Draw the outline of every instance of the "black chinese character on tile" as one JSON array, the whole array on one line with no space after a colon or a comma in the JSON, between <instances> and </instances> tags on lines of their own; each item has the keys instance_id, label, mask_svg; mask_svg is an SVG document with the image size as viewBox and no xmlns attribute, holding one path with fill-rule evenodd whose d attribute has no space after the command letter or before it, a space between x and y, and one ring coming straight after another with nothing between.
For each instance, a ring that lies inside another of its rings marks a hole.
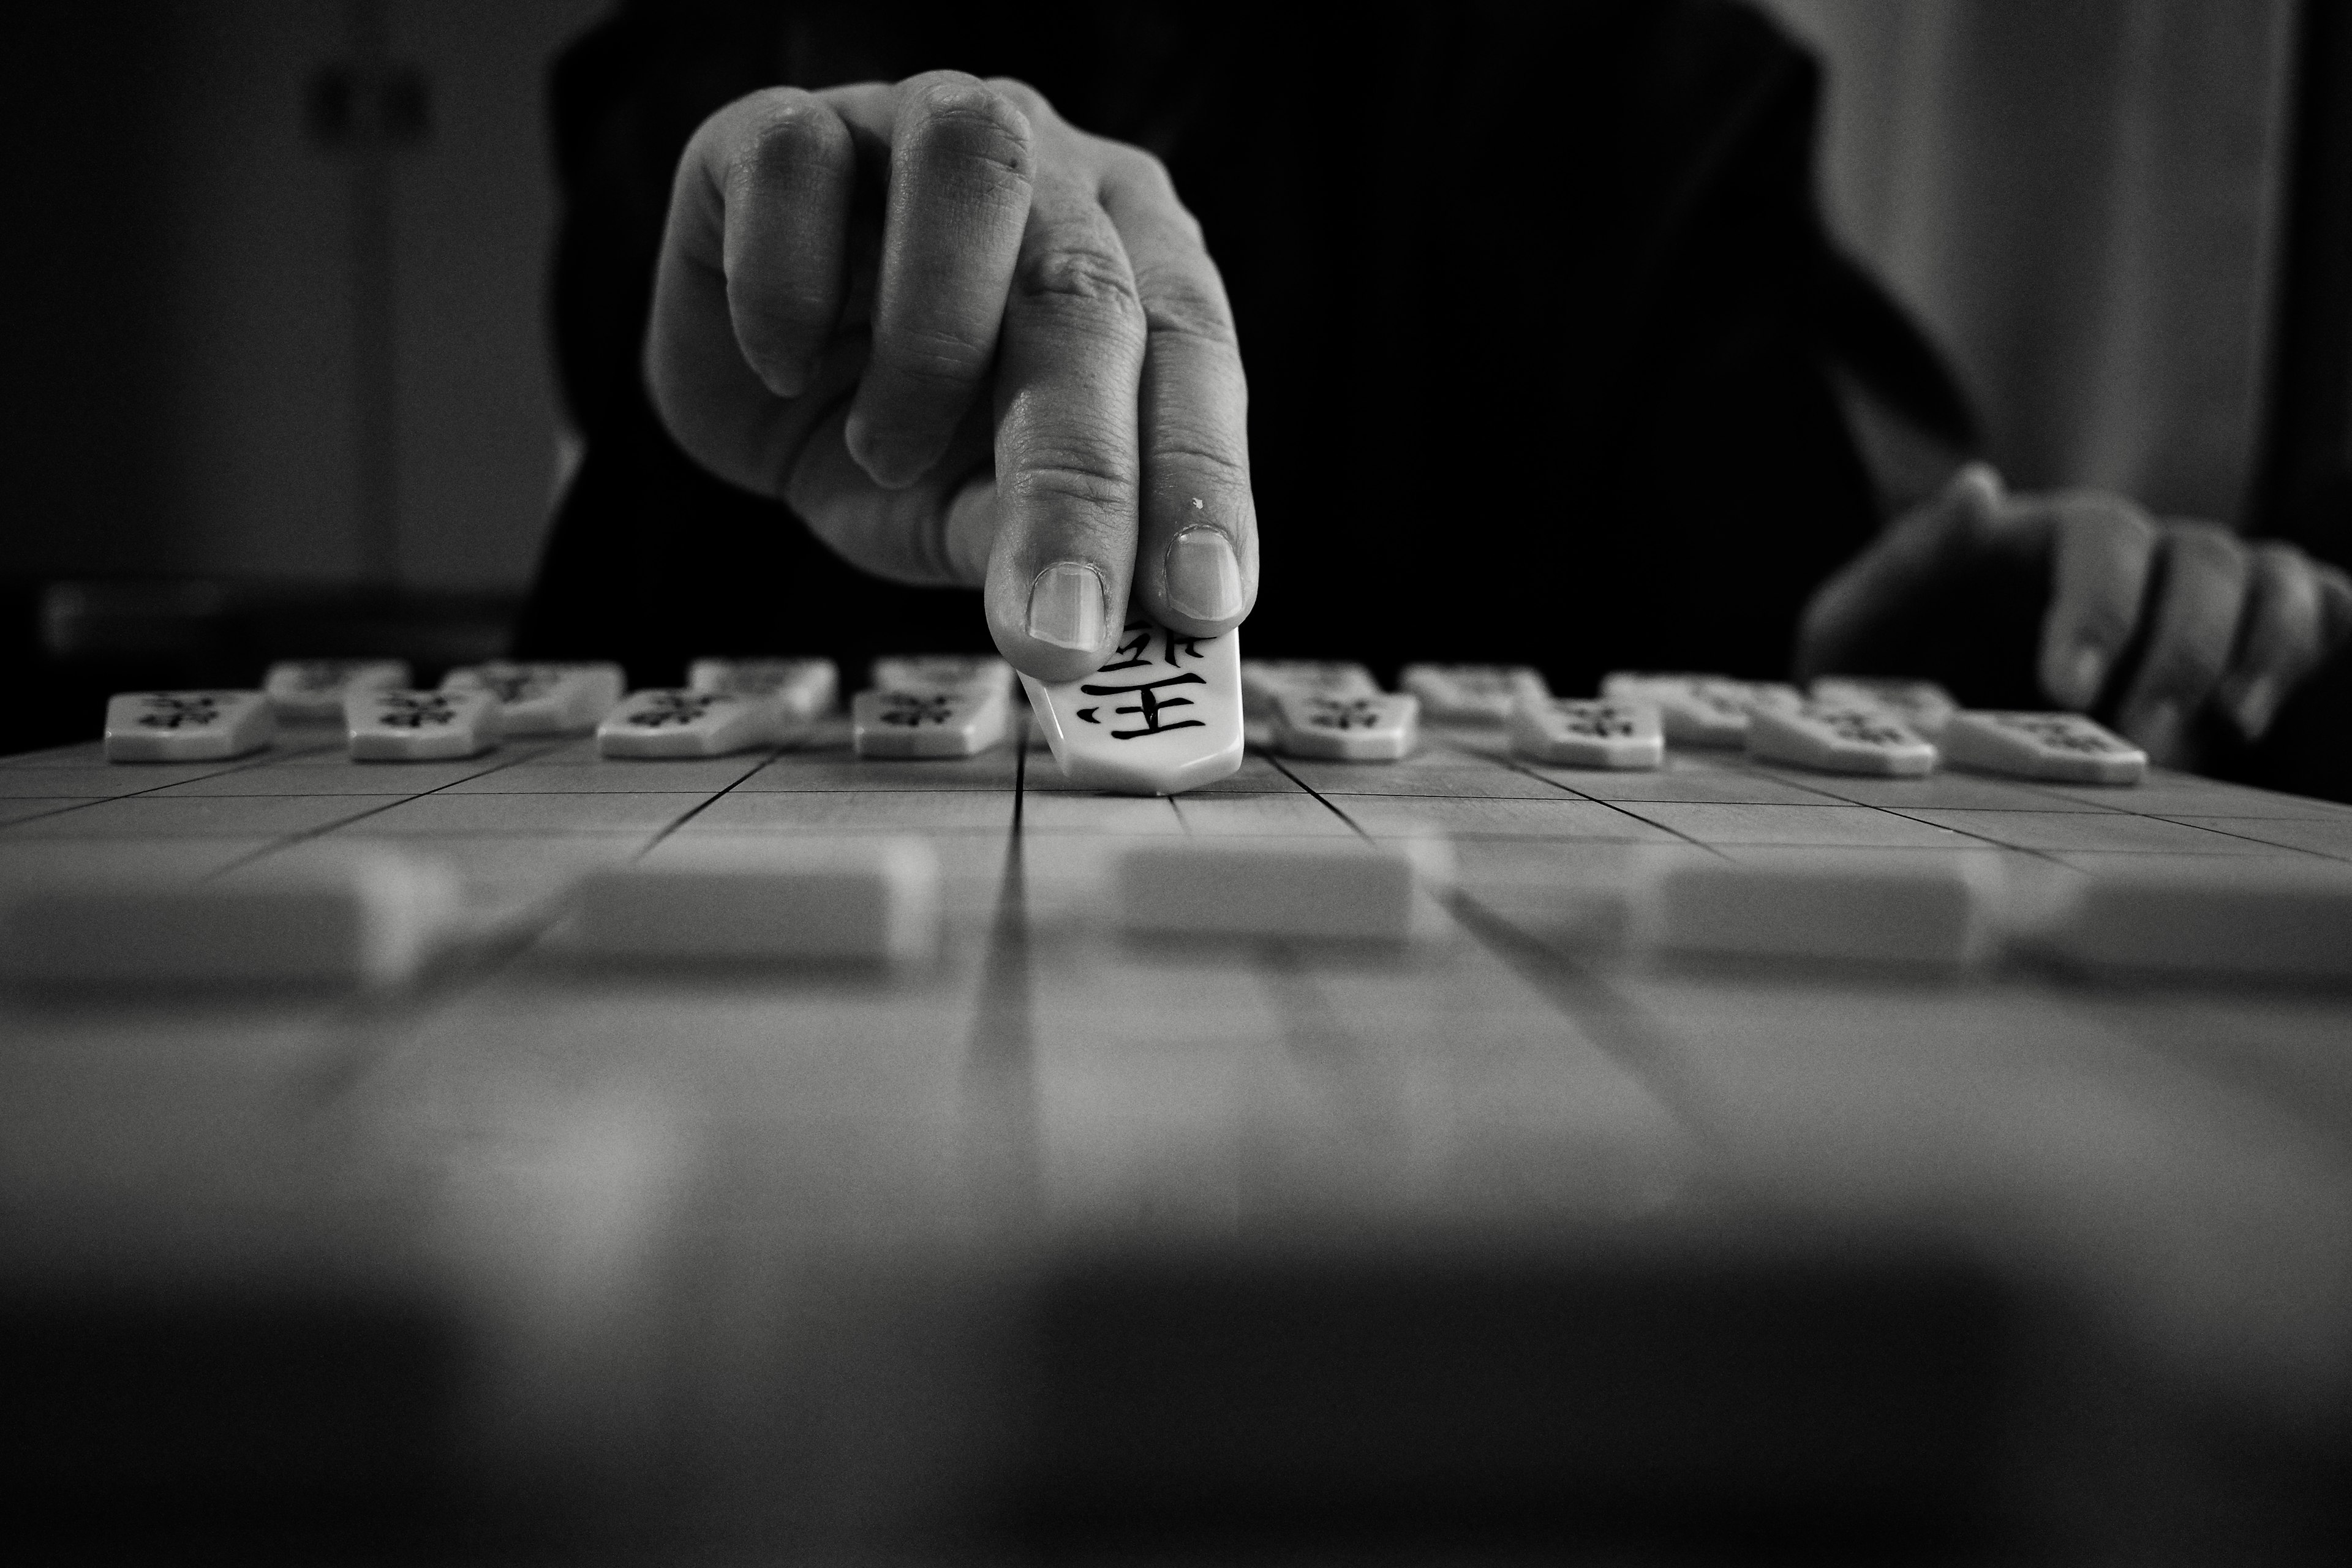
<instances>
[{"instance_id":1,"label":"black chinese character on tile","mask_svg":"<svg viewBox=\"0 0 2352 1568\"><path fill-rule=\"evenodd\" d=\"M721 700L718 695L679 691L659 691L652 694L645 705L630 714L625 721L632 726L649 729L689 725L703 716Z\"/></svg>"},{"instance_id":2,"label":"black chinese character on tile","mask_svg":"<svg viewBox=\"0 0 2352 1568\"><path fill-rule=\"evenodd\" d=\"M454 723L457 716L453 698L440 693L392 693L383 697L378 715L379 721L387 727L419 731L429 725L445 727Z\"/></svg>"},{"instance_id":3,"label":"black chinese character on tile","mask_svg":"<svg viewBox=\"0 0 2352 1568\"><path fill-rule=\"evenodd\" d=\"M222 716L216 699L210 695L185 697L158 693L144 700L147 710L137 721L141 726L176 731L182 728L202 727L217 721Z\"/></svg>"}]
</instances>

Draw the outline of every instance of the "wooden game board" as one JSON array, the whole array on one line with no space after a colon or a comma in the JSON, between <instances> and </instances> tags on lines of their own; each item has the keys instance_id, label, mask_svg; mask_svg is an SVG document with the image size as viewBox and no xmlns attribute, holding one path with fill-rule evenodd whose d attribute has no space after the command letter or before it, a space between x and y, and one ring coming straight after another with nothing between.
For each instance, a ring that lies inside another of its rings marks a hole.
<instances>
[{"instance_id":1,"label":"wooden game board","mask_svg":"<svg viewBox=\"0 0 2352 1568\"><path fill-rule=\"evenodd\" d=\"M1658 773L1598 774L1513 763L1497 731L1442 730L1398 765L1249 760L1236 776L1174 800L1096 796L1065 788L1035 742L961 762L857 762L838 721L803 749L700 762L598 762L588 742L513 743L466 763L354 765L324 736L227 764L105 766L92 745L0 761L0 875L132 858L201 879L315 839L387 839L458 868L478 936L404 996L7 1002L0 1061L1 1259L16 1278L240 1281L331 1273L440 1303L492 1349L473 1419L519 1464L642 1479L656 1449L673 1503L717 1538L763 1542L902 1536L999 1486L1020 1343L1039 1280L1097 1280L1072 1258L1127 1259L1126 1321L1156 1268L1173 1279L1321 1279L1331 1259L1544 1258L1570 1300L1634 1256L1725 1269L1690 1350L1737 1318L1738 1279L1865 1278L1862 1300L1922 1256L2018 1294L2060 1382L2028 1390L2033 1429L2107 1452L2119 1432L2255 1433L2269 1449L2330 1456L2352 1403L2352 994L2083 979L2018 963L1963 980L1631 962L1616 944L1625 884L1645 856L1748 857L1794 844L1857 854L2000 857L2031 885L2150 856L2352 861L2352 808L2168 773L2131 790L2028 784L1966 775L1866 782L1683 752ZM880 832L926 836L945 867L950 937L937 967L915 974L591 969L562 952L559 893L577 871L709 837ZM1136 836L1391 837L1433 826L1453 837L1462 869L1449 940L1402 956L1273 945L1142 948L1111 931L1099 894L1105 858ZM2223 1459L2117 1458L2048 1518L2089 1507L2156 1533L2179 1522ZM1114 1489L1171 1459L1176 1439L1089 1470L1132 1431L1072 1395L1045 1470ZM1262 1462L1237 1415L1234 1457L1192 1478L1205 1489Z\"/></svg>"}]
</instances>

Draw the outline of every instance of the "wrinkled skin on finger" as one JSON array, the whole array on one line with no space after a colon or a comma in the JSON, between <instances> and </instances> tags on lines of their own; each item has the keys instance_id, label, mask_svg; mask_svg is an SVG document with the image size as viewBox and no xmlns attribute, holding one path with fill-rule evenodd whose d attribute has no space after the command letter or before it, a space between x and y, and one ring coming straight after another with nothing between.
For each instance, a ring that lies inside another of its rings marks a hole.
<instances>
[{"instance_id":1,"label":"wrinkled skin on finger","mask_svg":"<svg viewBox=\"0 0 2352 1568\"><path fill-rule=\"evenodd\" d=\"M1155 158L1075 129L1024 84L936 71L900 83L766 91L732 103L698 129L677 171L645 353L646 384L667 427L696 461L731 484L785 501L829 547L866 571L908 584L978 585L997 646L1016 667L1049 681L1087 673L1102 660L1132 605L1181 630L1213 636L1246 617L1257 590L1256 524L1246 449L1246 387L1229 304L1202 234Z\"/></svg>"}]
</instances>

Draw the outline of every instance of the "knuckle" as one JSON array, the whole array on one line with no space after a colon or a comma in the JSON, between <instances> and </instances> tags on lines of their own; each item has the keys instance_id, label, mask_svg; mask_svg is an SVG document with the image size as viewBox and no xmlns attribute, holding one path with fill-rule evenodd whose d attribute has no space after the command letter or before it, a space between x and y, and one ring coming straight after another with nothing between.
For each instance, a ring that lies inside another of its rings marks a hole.
<instances>
[{"instance_id":1,"label":"knuckle","mask_svg":"<svg viewBox=\"0 0 2352 1568\"><path fill-rule=\"evenodd\" d=\"M2167 524L2165 531L2167 548L2176 559L2198 570L2211 573L2242 571L2244 563L2244 547L2235 535L2215 524L2195 521L2182 521Z\"/></svg>"},{"instance_id":2,"label":"knuckle","mask_svg":"<svg viewBox=\"0 0 2352 1568\"><path fill-rule=\"evenodd\" d=\"M1075 447L1050 450L1034 455L1020 469L1012 485L1017 497L1023 501L1075 503L1079 513L1122 517L1132 512L1137 489L1135 476L1123 466L1099 453Z\"/></svg>"},{"instance_id":3,"label":"knuckle","mask_svg":"<svg viewBox=\"0 0 2352 1568\"><path fill-rule=\"evenodd\" d=\"M1108 232L1067 235L1024 256L1016 269L1015 288L1022 296L1041 307L1089 316L1105 329L1141 332L1145 320L1141 301L1126 257Z\"/></svg>"},{"instance_id":4,"label":"knuckle","mask_svg":"<svg viewBox=\"0 0 2352 1568\"><path fill-rule=\"evenodd\" d=\"M1150 459L1154 467L1181 467L1186 469L1189 482L1222 485L1246 491L1251 481L1247 465L1229 450L1188 434L1172 434L1155 438L1150 447Z\"/></svg>"},{"instance_id":5,"label":"knuckle","mask_svg":"<svg viewBox=\"0 0 2352 1568\"><path fill-rule=\"evenodd\" d=\"M1153 268L1138 279L1148 331L1155 342L1164 339L1182 340L1215 349L1238 351L1237 334L1222 292L1198 279L1171 268Z\"/></svg>"},{"instance_id":6,"label":"knuckle","mask_svg":"<svg viewBox=\"0 0 2352 1568\"><path fill-rule=\"evenodd\" d=\"M2079 490L2063 492L2055 500L2062 525L2120 543L2143 544L2154 542L2158 531L2154 521L2137 506L2125 498L2105 492Z\"/></svg>"},{"instance_id":7,"label":"knuckle","mask_svg":"<svg viewBox=\"0 0 2352 1568\"><path fill-rule=\"evenodd\" d=\"M892 374L927 389L960 393L970 390L985 373L993 350L992 343L976 341L945 328L905 325L886 337L875 340L876 360L886 363Z\"/></svg>"},{"instance_id":8,"label":"knuckle","mask_svg":"<svg viewBox=\"0 0 2352 1568\"><path fill-rule=\"evenodd\" d=\"M2137 624L2137 618L2131 606L2113 596L2102 595L2073 605L2072 619L2074 637L2080 640L2112 649L2120 647L2129 640Z\"/></svg>"}]
</instances>

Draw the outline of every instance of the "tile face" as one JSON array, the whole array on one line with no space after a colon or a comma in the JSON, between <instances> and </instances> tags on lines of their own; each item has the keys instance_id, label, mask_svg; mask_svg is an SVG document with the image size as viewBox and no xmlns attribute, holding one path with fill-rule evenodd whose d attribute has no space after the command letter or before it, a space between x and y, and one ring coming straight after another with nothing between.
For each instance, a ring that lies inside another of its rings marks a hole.
<instances>
[{"instance_id":1,"label":"tile face","mask_svg":"<svg viewBox=\"0 0 2352 1568\"><path fill-rule=\"evenodd\" d=\"M1394 762L1411 753L1418 741L1419 700L1409 694L1379 694L1339 697L1318 691L1293 689L1281 691L1276 698L1275 729L1276 747L1288 757L1362 762Z\"/></svg>"},{"instance_id":2,"label":"tile face","mask_svg":"<svg viewBox=\"0 0 2352 1568\"><path fill-rule=\"evenodd\" d=\"M952 758L974 756L1003 744L1010 731L1010 699L1002 688L983 680L927 689L895 688L859 692L852 706L854 747L858 756L883 758Z\"/></svg>"},{"instance_id":3,"label":"tile face","mask_svg":"<svg viewBox=\"0 0 2352 1568\"><path fill-rule=\"evenodd\" d=\"M500 701L502 731L511 737L589 732L622 699L625 678L619 665L608 662L560 663L518 663L498 661L451 670L443 681L443 689L488 690Z\"/></svg>"},{"instance_id":4,"label":"tile face","mask_svg":"<svg viewBox=\"0 0 2352 1568\"><path fill-rule=\"evenodd\" d=\"M261 750L273 740L277 727L267 700L258 690L192 690L124 693L109 700L104 731L105 757L110 763L182 763L231 759Z\"/></svg>"},{"instance_id":5,"label":"tile face","mask_svg":"<svg viewBox=\"0 0 2352 1568\"><path fill-rule=\"evenodd\" d=\"M704 795L619 793L521 795L444 792L402 801L352 826L367 836L481 833L551 833L657 832L707 800Z\"/></svg>"},{"instance_id":6,"label":"tile face","mask_svg":"<svg viewBox=\"0 0 2352 1568\"><path fill-rule=\"evenodd\" d=\"M333 722L344 719L344 700L351 692L410 687L411 672L405 661L395 659L299 659L278 661L268 668L262 689L278 719L289 721Z\"/></svg>"},{"instance_id":7,"label":"tile face","mask_svg":"<svg viewBox=\"0 0 2352 1568\"><path fill-rule=\"evenodd\" d=\"M1662 827L1603 803L1561 797L1547 800L1494 799L1409 800L1352 797L1339 804L1347 816L1366 832L1377 837L1392 837L1431 825L1460 837L1673 842L1674 835Z\"/></svg>"},{"instance_id":8,"label":"tile face","mask_svg":"<svg viewBox=\"0 0 2352 1568\"><path fill-rule=\"evenodd\" d=\"M1809 693L1814 701L1832 706L1874 708L1885 711L1925 739L1938 741L1945 726L1959 708L1948 690L1934 682L1881 678L1829 676L1814 679Z\"/></svg>"},{"instance_id":9,"label":"tile face","mask_svg":"<svg viewBox=\"0 0 2352 1568\"><path fill-rule=\"evenodd\" d=\"M772 699L788 718L811 721L832 711L838 699L838 670L833 660L824 658L705 658L695 659L688 668L688 686L692 689Z\"/></svg>"},{"instance_id":10,"label":"tile face","mask_svg":"<svg viewBox=\"0 0 2352 1568\"><path fill-rule=\"evenodd\" d=\"M1643 945L1672 952L1787 960L1883 963L1943 969L1960 968L1984 958L1992 944L1991 918L2000 890L1994 867L1989 856L1881 857L1848 852L1800 852L1745 862L1678 858L1640 894L1635 927Z\"/></svg>"},{"instance_id":11,"label":"tile face","mask_svg":"<svg viewBox=\"0 0 2352 1568\"><path fill-rule=\"evenodd\" d=\"M1130 619L1112 657L1091 676L1049 688L1025 676L1022 681L1064 775L1073 785L1125 794L1173 795L1231 776L1241 767L1244 754L1237 632L1202 639L1172 634L1147 619Z\"/></svg>"},{"instance_id":12,"label":"tile face","mask_svg":"<svg viewBox=\"0 0 2352 1568\"><path fill-rule=\"evenodd\" d=\"M450 761L475 757L497 744L500 735L501 710L497 699L480 689L428 691L369 688L351 690L342 701L348 752L355 762Z\"/></svg>"},{"instance_id":13,"label":"tile face","mask_svg":"<svg viewBox=\"0 0 2352 1568\"><path fill-rule=\"evenodd\" d=\"M2122 785L2137 784L2147 773L2147 752L2083 715L2067 712L1969 711L1958 713L1948 720L1942 740L1946 758L1954 765L2000 774L2072 784Z\"/></svg>"},{"instance_id":14,"label":"tile face","mask_svg":"<svg viewBox=\"0 0 2352 1568\"><path fill-rule=\"evenodd\" d=\"M1759 707L1751 711L1746 745L1751 758L1791 763L1832 773L1895 776L1925 776L1937 767L1937 749L1882 710L1873 707L1842 707L1808 701L1790 710Z\"/></svg>"},{"instance_id":15,"label":"tile face","mask_svg":"<svg viewBox=\"0 0 2352 1568\"><path fill-rule=\"evenodd\" d=\"M1514 752L1529 760L1573 767L1620 770L1654 770L1663 763L1664 753L1661 721L1656 708L1647 702L1599 700L1523 700L1514 710L1511 722Z\"/></svg>"},{"instance_id":16,"label":"tile face","mask_svg":"<svg viewBox=\"0 0 2352 1568\"><path fill-rule=\"evenodd\" d=\"M331 797L272 796L199 798L145 795L97 802L59 815L17 823L5 830L12 835L49 837L110 837L126 838L208 837L270 837L314 832L367 814L404 798L397 794Z\"/></svg>"},{"instance_id":17,"label":"tile face","mask_svg":"<svg viewBox=\"0 0 2352 1568\"><path fill-rule=\"evenodd\" d=\"M711 757L781 743L790 729L805 721L788 720L775 697L682 689L649 689L632 693L600 722L595 732L599 752L606 758L690 758Z\"/></svg>"},{"instance_id":18,"label":"tile face","mask_svg":"<svg viewBox=\"0 0 2352 1568\"><path fill-rule=\"evenodd\" d=\"M1924 821L1948 826L1998 843L2021 848L2054 851L2135 850L2192 854L2226 855L2262 854L2266 847L2248 840L2178 823L2124 813L1975 811L1924 810L1915 815Z\"/></svg>"},{"instance_id":19,"label":"tile face","mask_svg":"<svg viewBox=\"0 0 2352 1568\"><path fill-rule=\"evenodd\" d=\"M1888 846L1960 847L1969 842L1965 835L1933 822L1916 821L1861 806L1758 805L1747 805L1626 802L1627 811L1706 845Z\"/></svg>"},{"instance_id":20,"label":"tile face","mask_svg":"<svg viewBox=\"0 0 2352 1568\"><path fill-rule=\"evenodd\" d=\"M1400 679L1404 689L1420 699L1426 715L1433 721L1507 721L1519 698L1542 699L1550 695L1542 675L1528 667L1422 663L1406 666Z\"/></svg>"},{"instance_id":21,"label":"tile face","mask_svg":"<svg viewBox=\"0 0 2352 1568\"><path fill-rule=\"evenodd\" d=\"M2352 868L2335 862L2288 863L2238 861L2196 863L2150 856L2137 866L2109 868L2075 884L2070 900L2047 932L2048 944L2062 956L2084 967L2156 973L2338 980L2352 976Z\"/></svg>"},{"instance_id":22,"label":"tile face","mask_svg":"<svg viewBox=\"0 0 2352 1568\"><path fill-rule=\"evenodd\" d=\"M1360 664L1340 661L1286 659L1245 659L1240 665L1245 717L1272 719L1281 692L1294 690L1339 700L1380 696L1381 689L1370 671Z\"/></svg>"},{"instance_id":23,"label":"tile face","mask_svg":"<svg viewBox=\"0 0 2352 1568\"><path fill-rule=\"evenodd\" d=\"M583 954L627 960L814 960L914 963L929 959L938 948L940 921L940 866L932 847L918 838L812 839L775 836L747 844L682 840L674 836L636 863L592 873L579 888L571 944Z\"/></svg>"},{"instance_id":24,"label":"tile face","mask_svg":"<svg viewBox=\"0 0 2352 1568\"><path fill-rule=\"evenodd\" d=\"M1802 699L1792 687L1776 683L1751 682L1707 674L1621 672L1608 674L1601 684L1601 696L1616 700L1649 702L1658 708L1666 740L1673 744L1708 747L1739 747L1746 742L1749 714L1760 705L1782 709L1796 707Z\"/></svg>"},{"instance_id":25,"label":"tile face","mask_svg":"<svg viewBox=\"0 0 2352 1568\"><path fill-rule=\"evenodd\" d=\"M1323 843L1269 845L1173 840L1136 846L1121 856L1113 872L1120 924L1132 933L1214 937L1402 942L1433 939L1448 929L1442 911L1427 896L1426 888L1451 883L1451 859L1442 843L1371 845L1352 837Z\"/></svg>"},{"instance_id":26,"label":"tile face","mask_svg":"<svg viewBox=\"0 0 2352 1568\"><path fill-rule=\"evenodd\" d=\"M54 886L0 911L8 931L0 947L8 969L37 983L65 985L177 984L388 984L407 978L437 942L460 904L455 879L439 868L382 851L278 856L210 881L194 883L171 872L100 875Z\"/></svg>"},{"instance_id":27,"label":"tile face","mask_svg":"<svg viewBox=\"0 0 2352 1568\"><path fill-rule=\"evenodd\" d=\"M889 655L875 659L871 673L873 686L878 689L925 692L971 688L1000 691L1009 699L1013 688L1013 671L1007 662L993 655Z\"/></svg>"}]
</instances>

